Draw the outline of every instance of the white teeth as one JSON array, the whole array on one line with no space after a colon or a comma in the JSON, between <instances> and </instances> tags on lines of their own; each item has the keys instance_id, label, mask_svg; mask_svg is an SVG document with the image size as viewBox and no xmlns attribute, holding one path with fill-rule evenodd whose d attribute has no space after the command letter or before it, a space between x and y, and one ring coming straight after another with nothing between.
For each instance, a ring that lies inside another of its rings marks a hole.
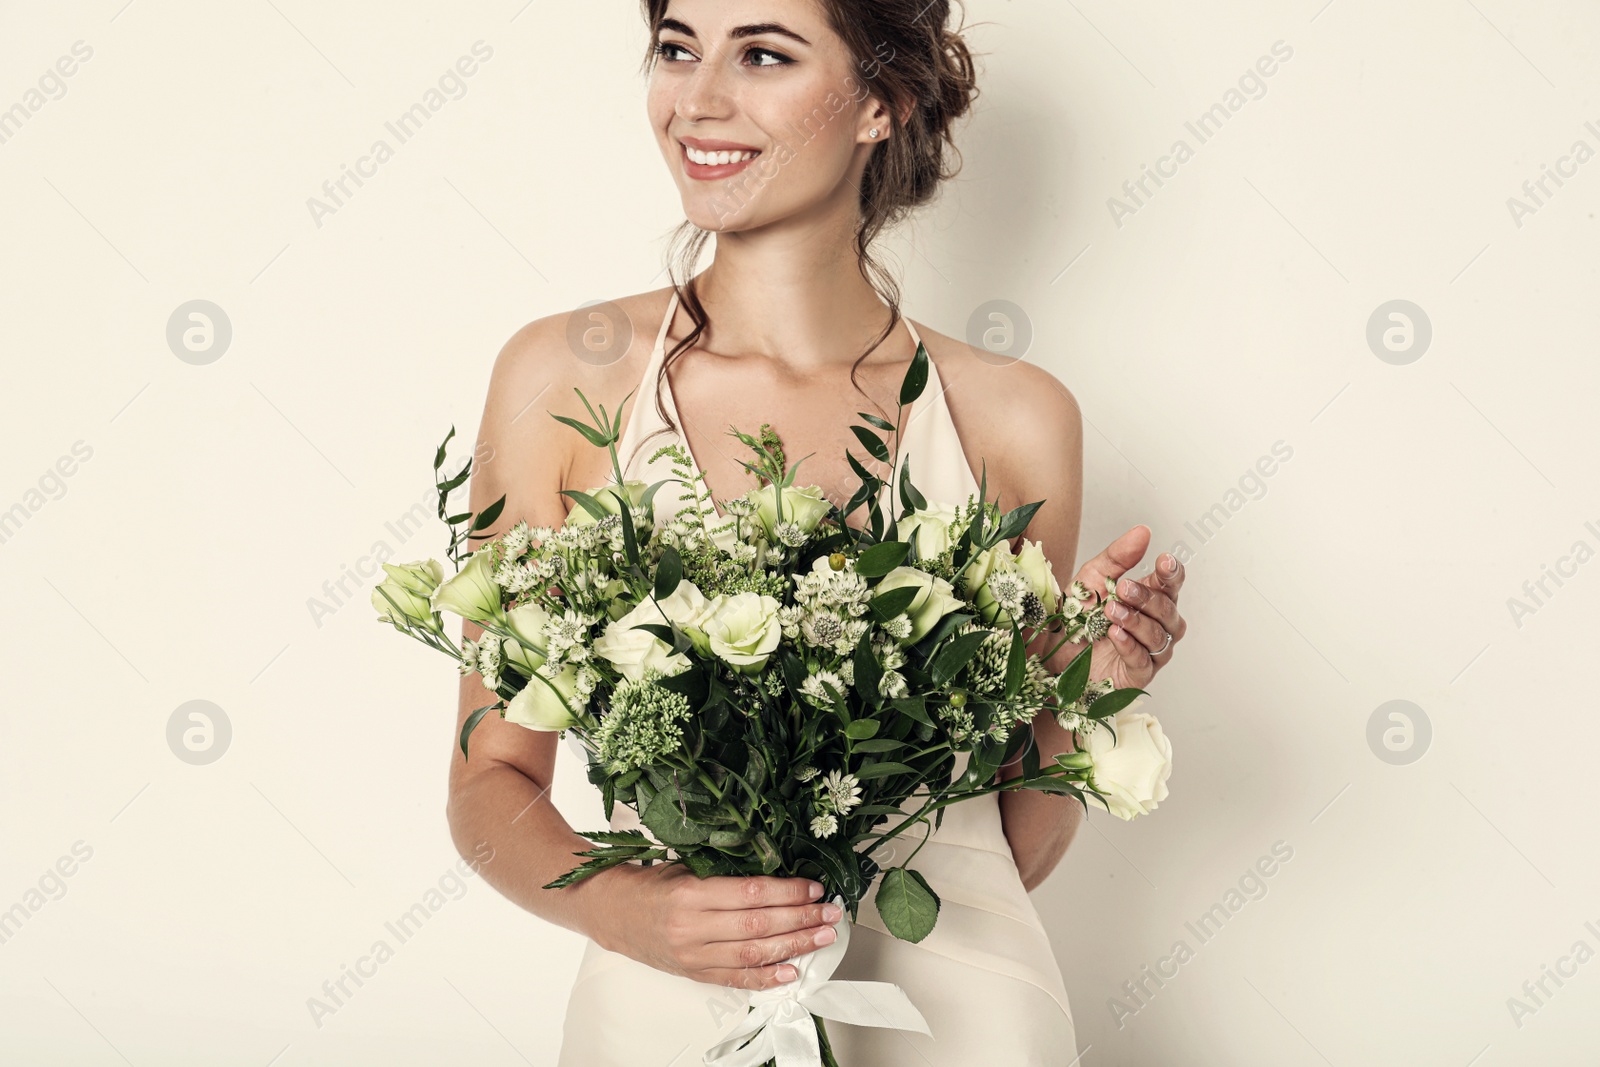
<instances>
[{"instance_id":1,"label":"white teeth","mask_svg":"<svg viewBox=\"0 0 1600 1067\"><path fill-rule=\"evenodd\" d=\"M690 146L684 145L687 156L691 161L701 165L724 165L754 158L759 153L752 151L733 152L729 151L711 152L703 152Z\"/></svg>"}]
</instances>

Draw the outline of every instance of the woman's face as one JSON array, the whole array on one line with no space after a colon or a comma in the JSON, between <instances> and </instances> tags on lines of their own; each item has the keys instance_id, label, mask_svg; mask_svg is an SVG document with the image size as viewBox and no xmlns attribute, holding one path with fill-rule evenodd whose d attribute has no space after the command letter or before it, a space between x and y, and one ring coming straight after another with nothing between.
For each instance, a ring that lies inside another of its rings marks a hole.
<instances>
[{"instance_id":1,"label":"woman's face","mask_svg":"<svg viewBox=\"0 0 1600 1067\"><path fill-rule=\"evenodd\" d=\"M833 32L818 0L671 0L659 33L659 48L649 87L648 116L680 193L687 218L702 229L721 232L747 230L814 209L845 205L854 210L861 177L873 147L887 139L890 126L845 43ZM875 140L867 135L873 125L881 131Z\"/></svg>"}]
</instances>

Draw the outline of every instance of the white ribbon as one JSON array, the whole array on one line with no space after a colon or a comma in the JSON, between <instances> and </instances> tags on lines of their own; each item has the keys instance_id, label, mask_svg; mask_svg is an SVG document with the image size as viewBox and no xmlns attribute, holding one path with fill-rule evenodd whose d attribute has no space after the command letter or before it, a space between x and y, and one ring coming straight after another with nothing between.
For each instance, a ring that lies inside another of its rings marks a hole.
<instances>
[{"instance_id":1,"label":"white ribbon","mask_svg":"<svg viewBox=\"0 0 1600 1067\"><path fill-rule=\"evenodd\" d=\"M926 1021L899 986L885 982L829 980L849 946L850 921L846 914L837 925L838 939L826 947L783 961L797 967L797 979L776 987L751 993L749 1012L728 1036L705 1052L703 1062L710 1067L757 1067L773 1059L778 1067L822 1067L820 1042L812 1015L854 1025L915 1030L931 1036ZM843 896L836 895L832 902L843 909ZM754 1039L742 1048L737 1047L754 1033Z\"/></svg>"}]
</instances>

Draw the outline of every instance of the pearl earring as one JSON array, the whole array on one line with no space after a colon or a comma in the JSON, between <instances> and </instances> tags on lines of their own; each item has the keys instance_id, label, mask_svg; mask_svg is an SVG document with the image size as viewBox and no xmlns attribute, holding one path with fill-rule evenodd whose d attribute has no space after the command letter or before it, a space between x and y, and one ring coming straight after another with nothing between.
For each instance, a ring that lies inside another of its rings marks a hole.
<instances>
[{"instance_id":1,"label":"pearl earring","mask_svg":"<svg viewBox=\"0 0 1600 1067\"><path fill-rule=\"evenodd\" d=\"M879 136L879 132L878 128L872 128L869 132L869 136L873 138L877 138Z\"/></svg>"}]
</instances>

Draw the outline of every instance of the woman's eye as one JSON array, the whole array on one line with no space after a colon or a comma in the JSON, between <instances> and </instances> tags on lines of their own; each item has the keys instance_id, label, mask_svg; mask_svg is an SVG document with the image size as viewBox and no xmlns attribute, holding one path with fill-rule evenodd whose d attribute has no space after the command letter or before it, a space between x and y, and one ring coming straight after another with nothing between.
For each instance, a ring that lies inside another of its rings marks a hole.
<instances>
[{"instance_id":1,"label":"woman's eye","mask_svg":"<svg viewBox=\"0 0 1600 1067\"><path fill-rule=\"evenodd\" d=\"M744 54L752 66L769 67L788 65L794 62L791 58L769 49L758 47L753 47ZM695 59L693 55L683 44L667 41L660 41L655 48L656 56L669 62L675 62L685 59Z\"/></svg>"},{"instance_id":2,"label":"woman's eye","mask_svg":"<svg viewBox=\"0 0 1600 1067\"><path fill-rule=\"evenodd\" d=\"M753 58L759 55L770 57L776 62L766 63L751 63L756 66L776 66L787 65L793 62L789 57L765 48L756 47L751 49L746 53L747 57Z\"/></svg>"}]
</instances>

